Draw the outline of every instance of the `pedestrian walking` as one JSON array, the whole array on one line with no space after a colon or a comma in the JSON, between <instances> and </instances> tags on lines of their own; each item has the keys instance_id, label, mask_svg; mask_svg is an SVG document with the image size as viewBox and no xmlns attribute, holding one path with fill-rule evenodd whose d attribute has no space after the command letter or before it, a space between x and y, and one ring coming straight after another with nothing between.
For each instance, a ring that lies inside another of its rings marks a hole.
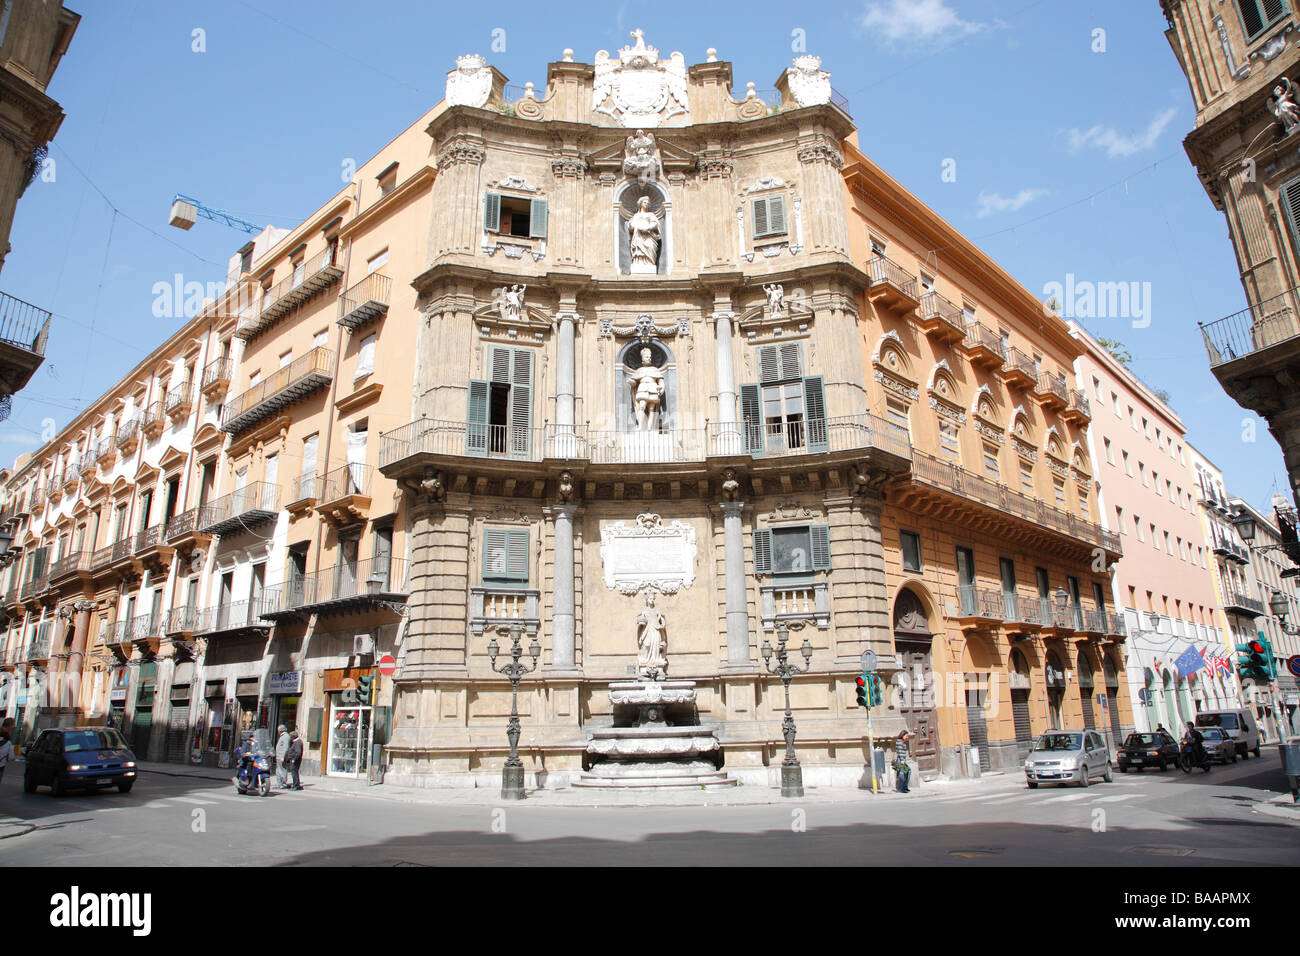
<instances>
[{"instance_id":1,"label":"pedestrian walking","mask_svg":"<svg viewBox=\"0 0 1300 956\"><path fill-rule=\"evenodd\" d=\"M8 727L0 728L0 781L2 781L5 769L8 763L14 759L14 750Z\"/></svg>"},{"instance_id":2,"label":"pedestrian walking","mask_svg":"<svg viewBox=\"0 0 1300 956\"><path fill-rule=\"evenodd\" d=\"M288 767L292 777L292 783L289 789L302 790L299 773L303 755L303 743L299 731L295 728L291 734L286 756Z\"/></svg>"},{"instance_id":3,"label":"pedestrian walking","mask_svg":"<svg viewBox=\"0 0 1300 956\"><path fill-rule=\"evenodd\" d=\"M895 772L896 778L896 792L908 794L911 770L908 760L908 742L912 735L906 728L898 736L896 740L895 755L891 765Z\"/></svg>"},{"instance_id":4,"label":"pedestrian walking","mask_svg":"<svg viewBox=\"0 0 1300 956\"><path fill-rule=\"evenodd\" d=\"M290 744L290 737L287 727L282 724L277 727L277 739L275 749L277 785L281 789L286 789L288 784L288 771L286 760Z\"/></svg>"}]
</instances>

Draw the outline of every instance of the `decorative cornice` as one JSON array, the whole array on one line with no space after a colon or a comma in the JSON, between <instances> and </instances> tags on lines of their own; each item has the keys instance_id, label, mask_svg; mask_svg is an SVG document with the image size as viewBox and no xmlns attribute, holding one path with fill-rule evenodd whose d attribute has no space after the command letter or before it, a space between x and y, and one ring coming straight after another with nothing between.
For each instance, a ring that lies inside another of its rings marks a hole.
<instances>
[{"instance_id":1,"label":"decorative cornice","mask_svg":"<svg viewBox=\"0 0 1300 956\"><path fill-rule=\"evenodd\" d=\"M877 368L875 372L875 380L885 388L910 402L916 400L919 396L919 390L915 385L909 384Z\"/></svg>"},{"instance_id":2,"label":"decorative cornice","mask_svg":"<svg viewBox=\"0 0 1300 956\"><path fill-rule=\"evenodd\" d=\"M587 162L579 156L560 156L551 159L551 169L554 176L558 178L572 178L579 179L584 176L588 168Z\"/></svg>"},{"instance_id":3,"label":"decorative cornice","mask_svg":"<svg viewBox=\"0 0 1300 956\"><path fill-rule=\"evenodd\" d=\"M479 165L484 161L486 154L480 140L462 134L449 139L438 155L437 166L440 171L454 165L468 164Z\"/></svg>"}]
</instances>

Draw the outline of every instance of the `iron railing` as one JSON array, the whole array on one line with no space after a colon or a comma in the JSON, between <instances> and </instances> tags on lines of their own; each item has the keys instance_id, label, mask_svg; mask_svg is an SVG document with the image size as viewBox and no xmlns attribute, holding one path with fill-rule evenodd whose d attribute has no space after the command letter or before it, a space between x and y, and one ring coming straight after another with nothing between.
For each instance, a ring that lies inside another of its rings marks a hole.
<instances>
[{"instance_id":1,"label":"iron railing","mask_svg":"<svg viewBox=\"0 0 1300 956\"><path fill-rule=\"evenodd\" d=\"M262 619L263 615L273 612L279 607L279 594L273 591L264 593L259 598L210 607L200 611L195 620L194 632L208 634L247 628L265 628L269 626Z\"/></svg>"},{"instance_id":2,"label":"iron railing","mask_svg":"<svg viewBox=\"0 0 1300 956\"><path fill-rule=\"evenodd\" d=\"M198 522L200 514L200 509L196 507L183 512L170 518L166 523L163 534L163 539L169 542L184 535L192 533L198 530Z\"/></svg>"},{"instance_id":3,"label":"iron railing","mask_svg":"<svg viewBox=\"0 0 1300 956\"><path fill-rule=\"evenodd\" d=\"M917 482L939 488L1013 516L1117 553L1122 551L1118 535L1072 513L1060 510L1037 499L1024 495L990 479L972 473L958 465L921 452L914 452L911 478Z\"/></svg>"},{"instance_id":4,"label":"iron railing","mask_svg":"<svg viewBox=\"0 0 1300 956\"><path fill-rule=\"evenodd\" d=\"M111 544L93 551L91 558L91 569L98 569L103 567L112 561L115 546Z\"/></svg>"},{"instance_id":5,"label":"iron railing","mask_svg":"<svg viewBox=\"0 0 1300 956\"><path fill-rule=\"evenodd\" d=\"M884 256L877 256L868 261L868 270L872 280L872 285L882 284L891 286L915 302L918 298L918 283L916 277L903 267Z\"/></svg>"},{"instance_id":6,"label":"iron railing","mask_svg":"<svg viewBox=\"0 0 1300 956\"><path fill-rule=\"evenodd\" d=\"M48 338L51 313L6 293L0 292L0 342L43 356Z\"/></svg>"},{"instance_id":7,"label":"iron railing","mask_svg":"<svg viewBox=\"0 0 1300 956\"><path fill-rule=\"evenodd\" d=\"M91 566L91 552L87 550L80 550L68 554L55 561L51 567L49 575L50 582L57 581L77 573L89 571Z\"/></svg>"},{"instance_id":8,"label":"iron railing","mask_svg":"<svg viewBox=\"0 0 1300 956\"><path fill-rule=\"evenodd\" d=\"M101 462L108 458L116 453L116 435L104 435L97 444L95 448L95 457L97 462Z\"/></svg>"},{"instance_id":9,"label":"iron railing","mask_svg":"<svg viewBox=\"0 0 1300 956\"><path fill-rule=\"evenodd\" d=\"M699 461L705 460L705 428L681 429L664 432L621 431L593 431L588 434L590 459L593 464L640 463L657 463Z\"/></svg>"},{"instance_id":10,"label":"iron railing","mask_svg":"<svg viewBox=\"0 0 1300 956\"><path fill-rule=\"evenodd\" d=\"M709 423L709 456L747 454L756 457L776 457L877 448L903 458L911 458L912 451L909 432L902 426L870 413L786 423L772 426L762 422L730 423Z\"/></svg>"},{"instance_id":11,"label":"iron railing","mask_svg":"<svg viewBox=\"0 0 1300 956\"><path fill-rule=\"evenodd\" d=\"M546 458L585 459L589 456L586 426L547 425L540 428L471 424L461 421L423 418L380 435L379 465L380 469L416 454L431 454L452 456L501 458L536 461Z\"/></svg>"},{"instance_id":12,"label":"iron railing","mask_svg":"<svg viewBox=\"0 0 1300 956\"><path fill-rule=\"evenodd\" d=\"M1254 616L1262 616L1265 612L1265 607L1261 600L1234 592L1226 592L1223 601L1223 605L1225 609L1235 608L1249 612Z\"/></svg>"},{"instance_id":13,"label":"iron railing","mask_svg":"<svg viewBox=\"0 0 1300 956\"><path fill-rule=\"evenodd\" d=\"M151 403L144 411L140 420L140 429L147 433L156 426L165 427L167 420L167 410L163 401Z\"/></svg>"},{"instance_id":14,"label":"iron railing","mask_svg":"<svg viewBox=\"0 0 1300 956\"><path fill-rule=\"evenodd\" d=\"M353 330L387 311L391 286L391 278L377 272L366 276L346 291L340 301L340 317L337 323Z\"/></svg>"},{"instance_id":15,"label":"iron railing","mask_svg":"<svg viewBox=\"0 0 1300 956\"><path fill-rule=\"evenodd\" d=\"M388 597L406 594L406 562L401 559L383 556L351 562L346 562L291 580L266 613L298 610L372 595Z\"/></svg>"},{"instance_id":16,"label":"iron railing","mask_svg":"<svg viewBox=\"0 0 1300 956\"><path fill-rule=\"evenodd\" d=\"M168 393L165 400L166 411L169 415L182 407L188 407L192 405L192 383L188 380Z\"/></svg>"},{"instance_id":17,"label":"iron railing","mask_svg":"<svg viewBox=\"0 0 1300 956\"><path fill-rule=\"evenodd\" d=\"M138 554L161 543L163 538L164 524L160 522L151 527L141 530L136 534L134 542L134 552Z\"/></svg>"},{"instance_id":18,"label":"iron railing","mask_svg":"<svg viewBox=\"0 0 1300 956\"><path fill-rule=\"evenodd\" d=\"M990 620L1003 620L1005 611L1002 593L991 589L981 588L976 585L958 585L958 615L964 617L977 617Z\"/></svg>"},{"instance_id":19,"label":"iron railing","mask_svg":"<svg viewBox=\"0 0 1300 956\"><path fill-rule=\"evenodd\" d=\"M241 312L234 335L243 338L250 338L284 315L292 308L307 299L339 277L343 271L337 261L340 257L335 249L331 248L299 264L292 274L270 288L260 300L248 306Z\"/></svg>"},{"instance_id":20,"label":"iron railing","mask_svg":"<svg viewBox=\"0 0 1300 956\"><path fill-rule=\"evenodd\" d=\"M334 469L319 478L319 493L317 497L320 502L333 502L352 495L368 496L373 467L359 463L349 463Z\"/></svg>"},{"instance_id":21,"label":"iron railing","mask_svg":"<svg viewBox=\"0 0 1300 956\"><path fill-rule=\"evenodd\" d=\"M966 348L971 349L981 348L988 351L1005 360L1006 356L1005 348L998 333L979 322L974 322L967 325L965 338L963 343Z\"/></svg>"},{"instance_id":22,"label":"iron railing","mask_svg":"<svg viewBox=\"0 0 1300 956\"><path fill-rule=\"evenodd\" d=\"M1090 419L1091 415L1090 402L1083 391L1076 389L1070 389L1069 394L1069 409L1080 413L1084 416Z\"/></svg>"},{"instance_id":23,"label":"iron railing","mask_svg":"<svg viewBox=\"0 0 1300 956\"><path fill-rule=\"evenodd\" d=\"M140 426L140 420L139 416L134 416L118 427L115 439L115 444L119 449L135 440L137 430Z\"/></svg>"},{"instance_id":24,"label":"iron railing","mask_svg":"<svg viewBox=\"0 0 1300 956\"><path fill-rule=\"evenodd\" d=\"M316 347L229 402L224 412L222 428L228 432L235 433L329 382L333 374L334 351L321 347Z\"/></svg>"},{"instance_id":25,"label":"iron railing","mask_svg":"<svg viewBox=\"0 0 1300 956\"><path fill-rule=\"evenodd\" d=\"M1252 305L1245 309L1200 327L1211 367L1246 356L1265 348L1293 339L1300 334L1300 320L1297 316L1296 303L1300 287L1296 287Z\"/></svg>"},{"instance_id":26,"label":"iron railing","mask_svg":"<svg viewBox=\"0 0 1300 956\"><path fill-rule=\"evenodd\" d=\"M229 382L231 378L232 366L232 360L227 357L217 359L207 364L203 371L201 379L201 389L205 389L219 381Z\"/></svg>"},{"instance_id":27,"label":"iron railing","mask_svg":"<svg viewBox=\"0 0 1300 956\"><path fill-rule=\"evenodd\" d=\"M202 613L200 609L187 605L175 608L167 613L163 631L168 634L173 634L183 632L192 632L197 629Z\"/></svg>"},{"instance_id":28,"label":"iron railing","mask_svg":"<svg viewBox=\"0 0 1300 956\"><path fill-rule=\"evenodd\" d=\"M1007 350L1006 360L1003 371L1015 373L1028 379L1036 386L1038 379L1038 372L1032 357L1014 345Z\"/></svg>"},{"instance_id":29,"label":"iron railing","mask_svg":"<svg viewBox=\"0 0 1300 956\"><path fill-rule=\"evenodd\" d=\"M1057 397L1063 403L1069 404L1069 387L1064 375L1043 372L1040 377L1040 392Z\"/></svg>"},{"instance_id":30,"label":"iron railing","mask_svg":"<svg viewBox=\"0 0 1300 956\"><path fill-rule=\"evenodd\" d=\"M945 324L961 336L965 336L964 318L962 310L936 291L925 292L922 298L923 318L928 321L937 319Z\"/></svg>"},{"instance_id":31,"label":"iron railing","mask_svg":"<svg viewBox=\"0 0 1300 956\"><path fill-rule=\"evenodd\" d=\"M198 509L197 525L200 531L219 534L229 530L234 530L249 522L271 518L278 509L278 495L276 486L265 482L254 482L225 496L214 500Z\"/></svg>"}]
</instances>

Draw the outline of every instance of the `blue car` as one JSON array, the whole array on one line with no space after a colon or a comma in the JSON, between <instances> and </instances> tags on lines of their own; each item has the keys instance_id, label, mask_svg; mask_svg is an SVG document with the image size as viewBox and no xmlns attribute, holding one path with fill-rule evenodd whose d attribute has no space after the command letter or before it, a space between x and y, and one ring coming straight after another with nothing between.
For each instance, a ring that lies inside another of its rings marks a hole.
<instances>
[{"instance_id":1,"label":"blue car","mask_svg":"<svg viewBox=\"0 0 1300 956\"><path fill-rule=\"evenodd\" d=\"M106 727L56 728L44 730L26 751L26 766L24 774L24 791L32 794L42 784L49 785L53 794L57 796L71 789L93 790L115 786L123 793L130 792L137 773L135 757L116 729Z\"/></svg>"}]
</instances>

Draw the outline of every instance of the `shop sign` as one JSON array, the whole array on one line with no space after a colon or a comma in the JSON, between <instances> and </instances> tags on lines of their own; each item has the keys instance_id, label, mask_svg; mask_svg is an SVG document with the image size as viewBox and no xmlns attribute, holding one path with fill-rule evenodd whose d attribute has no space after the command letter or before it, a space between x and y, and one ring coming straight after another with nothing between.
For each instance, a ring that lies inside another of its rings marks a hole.
<instances>
[{"instance_id":1,"label":"shop sign","mask_svg":"<svg viewBox=\"0 0 1300 956\"><path fill-rule=\"evenodd\" d=\"M281 695L296 695L301 693L302 681L302 671L297 671L270 672L268 683L268 694L272 696Z\"/></svg>"},{"instance_id":2,"label":"shop sign","mask_svg":"<svg viewBox=\"0 0 1300 956\"><path fill-rule=\"evenodd\" d=\"M126 700L130 676L129 668L125 666L119 666L113 669L113 682L110 691L110 700L117 702Z\"/></svg>"},{"instance_id":3,"label":"shop sign","mask_svg":"<svg viewBox=\"0 0 1300 956\"><path fill-rule=\"evenodd\" d=\"M357 678L364 676L374 676L375 668L342 668L324 671L324 692L329 693L334 693L346 690L355 690Z\"/></svg>"}]
</instances>

